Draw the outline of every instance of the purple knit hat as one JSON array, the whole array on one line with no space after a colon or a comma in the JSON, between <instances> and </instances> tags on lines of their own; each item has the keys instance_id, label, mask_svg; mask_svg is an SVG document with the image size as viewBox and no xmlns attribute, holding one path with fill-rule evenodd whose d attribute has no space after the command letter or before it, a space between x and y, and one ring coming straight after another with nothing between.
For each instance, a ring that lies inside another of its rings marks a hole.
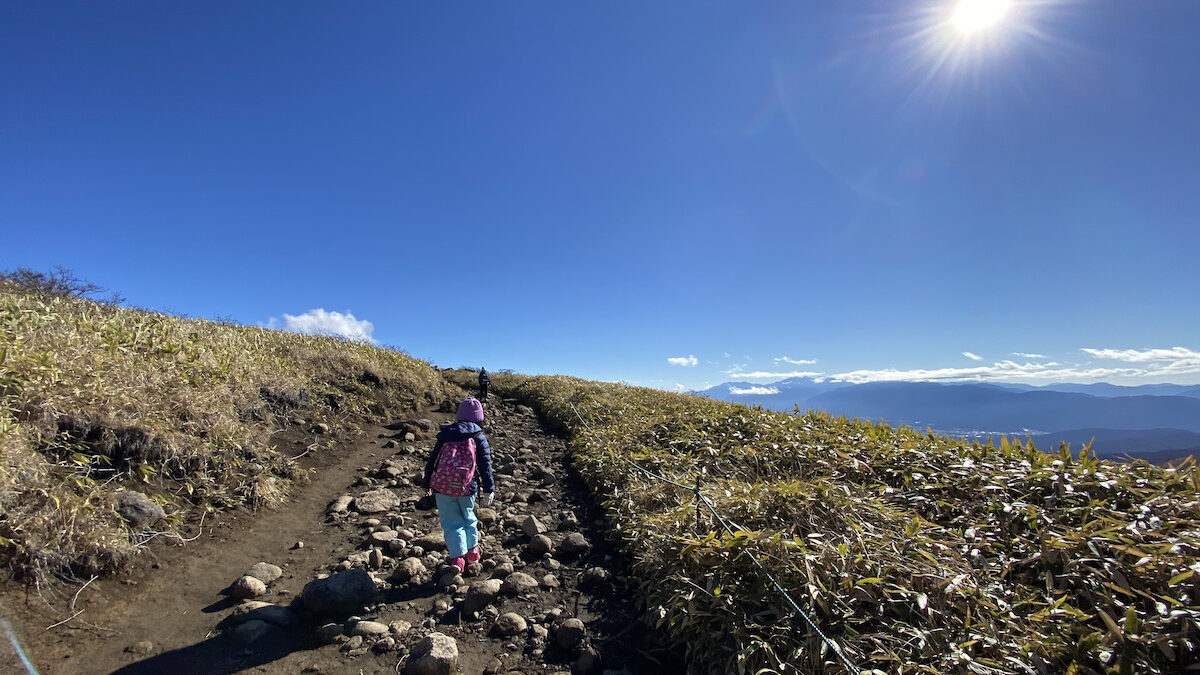
<instances>
[{"instance_id":1,"label":"purple knit hat","mask_svg":"<svg viewBox=\"0 0 1200 675\"><path fill-rule=\"evenodd\" d=\"M457 412L457 421L466 421L480 423L484 420L484 414L482 404L476 398L467 398L459 404Z\"/></svg>"}]
</instances>

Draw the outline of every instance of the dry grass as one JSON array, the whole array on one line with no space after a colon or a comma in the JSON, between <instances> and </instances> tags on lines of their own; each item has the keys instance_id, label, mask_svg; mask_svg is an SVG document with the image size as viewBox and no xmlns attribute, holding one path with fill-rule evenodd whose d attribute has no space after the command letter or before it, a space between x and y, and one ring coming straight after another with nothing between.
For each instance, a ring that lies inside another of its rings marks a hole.
<instances>
[{"instance_id":1,"label":"dry grass","mask_svg":"<svg viewBox=\"0 0 1200 675\"><path fill-rule=\"evenodd\" d=\"M131 554L135 541L112 507L112 495L118 488L136 485L162 503L175 523L187 507L203 504L207 508L269 504L282 498L303 472L270 441L273 433L299 419L342 429L388 414L414 410L427 390L439 401L449 393L436 368L402 353L327 337L309 336L119 308L74 297L39 294L12 283L0 282L0 562L18 573L94 573L113 569Z\"/></svg>"},{"instance_id":2,"label":"dry grass","mask_svg":"<svg viewBox=\"0 0 1200 675\"><path fill-rule=\"evenodd\" d=\"M1118 464L1064 451L1052 455L1015 443L993 447L819 414L787 415L697 397L561 377L492 376L494 390L534 406L546 421L571 433L574 464L603 503L641 578L646 612L689 653L697 670L711 672L844 672L828 650L784 606L743 552L757 549L793 596L812 611L860 669L892 673L1169 673L1195 668L1200 659L1200 473L1193 464L1165 469L1142 462ZM698 519L692 495L630 471L629 458L689 486L700 475L705 493L738 530L730 537L705 515Z\"/></svg>"}]
</instances>

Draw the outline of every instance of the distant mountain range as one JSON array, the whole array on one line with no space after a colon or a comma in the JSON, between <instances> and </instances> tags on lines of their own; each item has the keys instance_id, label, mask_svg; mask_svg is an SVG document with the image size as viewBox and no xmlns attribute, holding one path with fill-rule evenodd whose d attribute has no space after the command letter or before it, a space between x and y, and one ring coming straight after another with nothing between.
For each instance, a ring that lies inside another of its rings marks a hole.
<instances>
[{"instance_id":1,"label":"distant mountain range","mask_svg":"<svg viewBox=\"0 0 1200 675\"><path fill-rule=\"evenodd\" d=\"M1094 437L1093 449L1103 456L1131 455L1161 461L1192 453L1200 454L1200 385L1155 384L1128 387L1104 383L1088 384L1061 383L1040 387L1016 384L903 382L881 382L861 384L794 378L768 384L727 382L697 393L717 399L758 405L781 411L816 409L839 415L934 429L944 433L982 439L988 436L1031 436L1038 448L1049 449L1066 440L1075 450Z\"/></svg>"}]
</instances>

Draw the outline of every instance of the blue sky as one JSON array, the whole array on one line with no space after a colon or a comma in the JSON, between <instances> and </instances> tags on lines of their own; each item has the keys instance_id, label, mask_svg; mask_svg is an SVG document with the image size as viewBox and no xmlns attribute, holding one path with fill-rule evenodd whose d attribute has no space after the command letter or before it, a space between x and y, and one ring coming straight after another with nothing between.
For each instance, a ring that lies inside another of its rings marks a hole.
<instances>
[{"instance_id":1,"label":"blue sky","mask_svg":"<svg viewBox=\"0 0 1200 675\"><path fill-rule=\"evenodd\" d=\"M144 307L291 329L355 331L441 365L477 365L691 389L735 378L766 382L788 373L818 373L855 380L972 378L1023 381L1200 382L1200 123L1200 4L1190 0L1015 1L998 25L966 36L954 26L954 2L570 3L275 3L207 2L23 3L0 0L0 268L65 266Z\"/></svg>"}]
</instances>

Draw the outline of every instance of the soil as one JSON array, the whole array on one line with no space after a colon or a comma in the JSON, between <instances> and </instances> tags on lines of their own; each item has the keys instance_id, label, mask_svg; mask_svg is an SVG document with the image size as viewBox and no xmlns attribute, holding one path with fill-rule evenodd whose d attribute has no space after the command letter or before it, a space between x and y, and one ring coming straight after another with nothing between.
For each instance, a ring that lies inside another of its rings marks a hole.
<instances>
[{"instance_id":1,"label":"soil","mask_svg":"<svg viewBox=\"0 0 1200 675\"><path fill-rule=\"evenodd\" d=\"M410 420L369 427L356 438L341 438L334 448L300 458L310 476L279 509L228 513L202 522L195 517L179 531L190 543L162 535L147 544L130 570L84 584L31 587L9 586L0 593L2 611L15 625L35 666L43 673L365 673L402 671L413 646L434 630L457 640L460 673L651 672L661 675L684 671L680 655L657 645L655 631L641 623L632 601L637 580L630 579L601 516L567 463L565 441L546 432L530 409L491 397L484 428L492 448L496 477L495 522L479 523L484 559L450 587L440 587L436 581L449 569L444 551L422 553L431 573L412 583L388 581L399 561L414 554L411 541L398 550L376 545L385 557L376 568L368 559L372 530L410 530L416 536L441 533L436 510L424 510L418 480L438 426L453 421L452 415L427 410ZM258 561L278 565L284 572L257 600L287 607L294 626L271 626L257 639L240 642L232 638L239 603L228 596L229 586ZM352 615L314 616L298 598L307 582L351 566L366 567L380 583L379 592ZM507 596L476 616L464 616L460 606L469 584L503 574L493 568L505 562L539 580L552 573L557 581L516 596ZM351 625L355 617L384 623L408 622L412 629L392 631L392 647L342 635L330 644L319 644L315 629L330 622ZM402 500L399 506L379 514L327 513L337 497L388 488ZM531 514L547 527L556 550L549 559L532 553L521 523ZM555 643L555 626L572 617L582 620L588 633L582 644L567 651ZM529 622L528 631L503 639L493 631L497 613L517 612ZM26 672L6 641L0 643L0 672ZM585 553L563 553L559 547L571 532L581 533L591 546ZM293 428L276 437L279 444L303 449L312 439ZM599 585L580 587L585 570L602 567L609 578ZM424 430L416 424L421 417L434 423Z\"/></svg>"}]
</instances>

